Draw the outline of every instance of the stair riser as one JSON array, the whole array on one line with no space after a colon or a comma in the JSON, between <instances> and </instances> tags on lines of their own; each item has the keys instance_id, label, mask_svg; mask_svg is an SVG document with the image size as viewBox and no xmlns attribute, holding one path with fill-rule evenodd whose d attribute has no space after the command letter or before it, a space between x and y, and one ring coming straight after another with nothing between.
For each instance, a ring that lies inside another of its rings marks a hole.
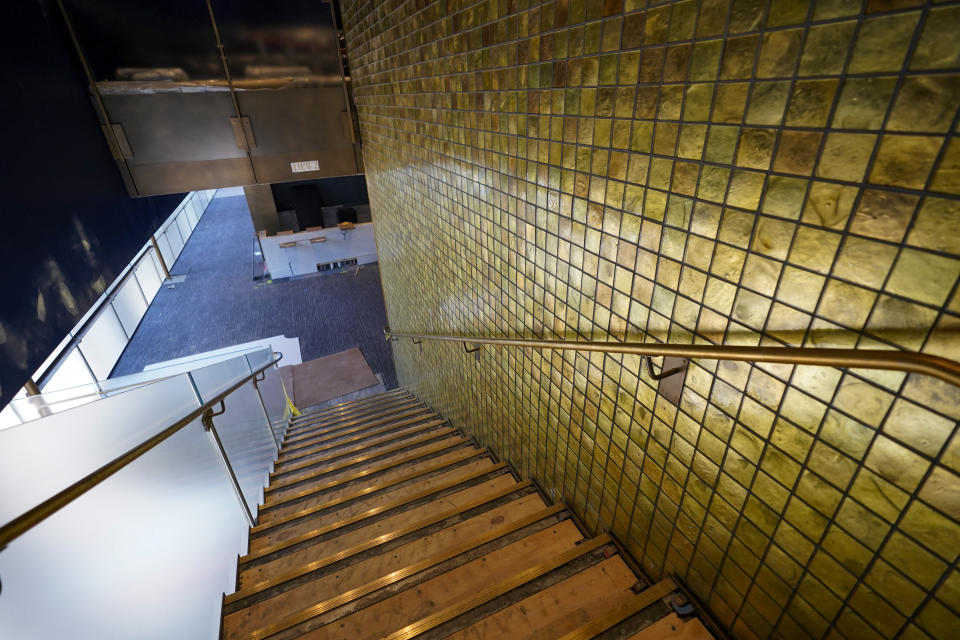
<instances>
[{"instance_id":1,"label":"stair riser","mask_svg":"<svg viewBox=\"0 0 960 640\"><path fill-rule=\"evenodd\" d=\"M408 589L414 588L430 579L459 567L535 533L545 527L539 527L523 535L511 535L508 542L504 541L491 547L485 552L477 550L462 555L442 565L397 583L287 630L269 636L271 640L286 640L296 638L309 631L335 622L340 619ZM479 619L492 614L601 562L605 559L603 551L597 550L580 557L487 603L468 612L443 625L416 636L417 640L425 638L438 640L469 626Z\"/></svg>"},{"instance_id":2,"label":"stair riser","mask_svg":"<svg viewBox=\"0 0 960 640\"><path fill-rule=\"evenodd\" d=\"M442 420L437 420L414 426L399 434L393 434L377 439L367 444L358 444L337 450L322 452L315 456L311 456L287 465L277 465L270 475L270 482L282 481L286 479L311 470L330 465L336 465L356 457L366 455L388 447L444 428Z\"/></svg>"},{"instance_id":3,"label":"stair riser","mask_svg":"<svg viewBox=\"0 0 960 640\"><path fill-rule=\"evenodd\" d=\"M327 434L318 437L315 443L320 444L350 437L354 435L368 432L383 427L371 427L365 423L357 426L348 427L341 430L339 429L332 433ZM289 445L283 445L281 455L290 455L287 452L306 445L301 445L297 442ZM390 426L389 424L384 426Z\"/></svg>"},{"instance_id":4,"label":"stair riser","mask_svg":"<svg viewBox=\"0 0 960 640\"><path fill-rule=\"evenodd\" d=\"M294 423L346 413L357 410L366 406L372 406L389 402L398 397L413 397L403 390L397 389L392 391L342 403L330 407L326 407L310 412L305 412L293 419Z\"/></svg>"},{"instance_id":5,"label":"stair riser","mask_svg":"<svg viewBox=\"0 0 960 640\"><path fill-rule=\"evenodd\" d=\"M336 416L327 418L301 421L291 425L291 429L288 433L288 437L296 437L309 432L335 429L339 425L374 419L382 415L403 410L408 407L423 406L416 398L399 398L392 401L340 414Z\"/></svg>"},{"instance_id":6,"label":"stair riser","mask_svg":"<svg viewBox=\"0 0 960 640\"><path fill-rule=\"evenodd\" d=\"M465 460L459 460L435 467L428 467L408 476L395 479L382 485L371 485L369 490L360 495L346 496L340 500L336 500L324 505L319 505L311 509L305 509L300 513L280 521L258 525L250 531L250 539L262 537L277 529L315 518L335 509L340 509L364 502L371 502L384 495L396 491L400 491L422 482L427 482L440 475L454 472L458 469L486 461L493 464L489 457L473 456Z\"/></svg>"},{"instance_id":7,"label":"stair riser","mask_svg":"<svg viewBox=\"0 0 960 640\"><path fill-rule=\"evenodd\" d=\"M445 428L435 432L430 432L407 441L384 448L378 451L349 460L323 471L313 471L302 476L292 477L281 483L277 483L264 490L270 497L275 496L287 495L292 490L298 488L302 490L310 489L309 485L321 483L323 479L337 476L346 471L360 471L370 464L375 464L378 460L389 457L395 454L414 450L435 441L461 435L451 428Z\"/></svg>"},{"instance_id":8,"label":"stair riser","mask_svg":"<svg viewBox=\"0 0 960 640\"><path fill-rule=\"evenodd\" d=\"M271 522L262 522L251 532L251 536L256 537L273 528L295 523L306 518L310 518L330 509L344 507L365 499L372 498L383 493L401 489L417 482L428 480L435 476L476 461L485 456L490 457L484 450L477 450L458 457L453 460L428 466L413 473L389 480L383 483L371 483L364 490L353 493L314 507L302 510L300 514L291 514L282 519Z\"/></svg>"},{"instance_id":9,"label":"stair riser","mask_svg":"<svg viewBox=\"0 0 960 640\"><path fill-rule=\"evenodd\" d=\"M405 406L396 411L388 411L373 417L344 422L331 428L312 429L308 431L293 435L288 434L282 445L283 450L289 451L299 447L309 446L315 443L334 437L355 428L370 429L386 425L423 414L432 414L433 412L423 405L418 403Z\"/></svg>"},{"instance_id":10,"label":"stair riser","mask_svg":"<svg viewBox=\"0 0 960 640\"><path fill-rule=\"evenodd\" d=\"M479 620L519 602L532 595L548 588L590 567L600 563L606 559L605 550L601 548L578 557L569 562L494 599L463 614L448 622L417 636L417 640L438 640L470 626ZM278 639L292 636L278 636Z\"/></svg>"},{"instance_id":11,"label":"stair riser","mask_svg":"<svg viewBox=\"0 0 960 640\"><path fill-rule=\"evenodd\" d=\"M448 486L432 491L427 495L410 500L400 505L386 509L374 515L352 522L337 526L338 522L325 528L324 532L317 535L313 535L306 539L295 539L282 545L282 548L268 548L241 558L240 562L246 566L252 563L261 563L289 552L308 546L319 544L332 538L341 536L375 523L378 521L415 508L419 506L483 483L497 477L506 475L510 472L504 468L500 467L465 480L452 486Z\"/></svg>"},{"instance_id":12,"label":"stair riser","mask_svg":"<svg viewBox=\"0 0 960 640\"><path fill-rule=\"evenodd\" d=\"M293 589L332 573L340 573L375 556L383 556L418 539L427 537L483 513L478 511L454 521L446 521L396 539L367 551L357 554L271 587L242 599L225 604L224 613L229 614ZM496 550L543 529L556 525L569 516L562 510L519 528L512 529L509 533L475 546L466 551L436 563L418 573L394 584L400 585L404 583L411 586ZM437 551L431 555L441 554L467 541L452 539L443 547L437 547ZM489 512L510 501L519 499L512 493L508 498L484 505ZM335 610L322 614L326 620Z\"/></svg>"},{"instance_id":13,"label":"stair riser","mask_svg":"<svg viewBox=\"0 0 960 640\"><path fill-rule=\"evenodd\" d=\"M456 436L448 444L441 443L429 445L422 447L423 455L418 457L399 457L394 463L383 463L387 466L372 465L371 473L361 472L353 474L343 474L342 478L332 480L323 487L310 490L305 490L299 494L291 495L282 500L278 499L259 506L258 513L262 514L280 509L286 509L293 505L334 491L346 489L347 487L365 485L388 473L405 464L414 463L445 455L458 448L473 447L473 445Z\"/></svg>"},{"instance_id":14,"label":"stair riser","mask_svg":"<svg viewBox=\"0 0 960 640\"><path fill-rule=\"evenodd\" d=\"M435 413L429 412L393 422L357 430L353 432L342 435L310 441L294 447L283 447L278 458L280 463L288 463L317 451L330 450L351 445L369 439L429 420L440 418Z\"/></svg>"},{"instance_id":15,"label":"stair riser","mask_svg":"<svg viewBox=\"0 0 960 640\"><path fill-rule=\"evenodd\" d=\"M515 500L523 499L536 493L529 483L506 485L502 489L483 494L480 498L456 507L432 513L410 511L412 518L409 523L396 526L391 533L377 533L348 547L357 550L349 552L341 550L331 559L332 563L350 562L351 557L362 553L364 557L377 554L379 548L390 548L394 545L404 544L422 536L430 535L440 530L481 515ZM328 558L319 547L316 554L301 553L304 557L311 555L310 559L282 570L271 571L272 562L251 562L246 565L241 564L238 578L241 588L247 591L255 592L265 587L264 582L280 584L290 581L301 568L316 562L310 572L321 571L329 563L325 560L317 563L316 559ZM234 596L230 596L226 599L229 604ZM256 567L264 567L265 570L256 571ZM311 547L305 547L305 551L309 551Z\"/></svg>"}]
</instances>

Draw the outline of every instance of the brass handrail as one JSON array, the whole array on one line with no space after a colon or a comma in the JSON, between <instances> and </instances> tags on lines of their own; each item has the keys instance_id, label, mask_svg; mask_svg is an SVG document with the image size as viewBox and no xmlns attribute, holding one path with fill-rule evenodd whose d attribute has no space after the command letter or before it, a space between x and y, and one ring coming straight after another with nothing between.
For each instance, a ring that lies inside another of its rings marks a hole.
<instances>
[{"instance_id":1,"label":"brass handrail","mask_svg":"<svg viewBox=\"0 0 960 640\"><path fill-rule=\"evenodd\" d=\"M487 345L522 347L557 350L572 350L639 355L648 357L669 356L706 359L870 369L894 370L928 375L960 387L960 362L922 353L872 349L851 349L808 347L783 347L716 345L694 345L659 343L546 340L518 338L498 338L394 332L385 327L384 333L387 338L409 338L415 340L430 340Z\"/></svg>"},{"instance_id":2,"label":"brass handrail","mask_svg":"<svg viewBox=\"0 0 960 640\"><path fill-rule=\"evenodd\" d=\"M206 413L243 385L282 359L282 353L273 352L275 357L271 360L207 401L162 431L129 450L32 508L0 527L0 551L6 548L9 543L29 530L140 457Z\"/></svg>"}]
</instances>

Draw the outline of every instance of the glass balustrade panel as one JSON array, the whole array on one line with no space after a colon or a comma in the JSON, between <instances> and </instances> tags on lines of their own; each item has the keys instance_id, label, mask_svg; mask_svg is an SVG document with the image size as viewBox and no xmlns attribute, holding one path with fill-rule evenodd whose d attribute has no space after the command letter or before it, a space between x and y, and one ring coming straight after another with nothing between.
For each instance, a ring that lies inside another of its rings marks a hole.
<instances>
[{"instance_id":1,"label":"glass balustrade panel","mask_svg":"<svg viewBox=\"0 0 960 640\"><path fill-rule=\"evenodd\" d=\"M247 523L216 448L198 419L11 543L0 554L0 576L4 586L0 602L0 638L70 638L76 640L168 640L172 638L212 640L218 636L221 595L234 589L237 554L246 553ZM46 472L64 476L48 456L29 462L34 471L23 471L12 485L8 476L3 479L4 507L11 493L18 493ZM169 393L151 394L161 404L140 404L154 414L165 413L162 405L192 400L190 386L178 388L175 402ZM81 448L73 442L64 444L73 455L94 462L87 440L104 442L88 433ZM47 442L48 448L60 448L56 440Z\"/></svg>"}]
</instances>

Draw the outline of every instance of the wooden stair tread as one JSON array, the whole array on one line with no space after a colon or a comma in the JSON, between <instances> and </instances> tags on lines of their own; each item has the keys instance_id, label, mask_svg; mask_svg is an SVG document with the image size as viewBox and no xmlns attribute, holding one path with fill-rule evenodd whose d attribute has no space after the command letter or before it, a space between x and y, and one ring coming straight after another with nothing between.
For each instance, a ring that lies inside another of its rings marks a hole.
<instances>
[{"instance_id":1,"label":"wooden stair tread","mask_svg":"<svg viewBox=\"0 0 960 640\"><path fill-rule=\"evenodd\" d=\"M300 416L294 417L290 423L294 425L315 416L332 415L348 411L353 408L385 401L397 397L412 397L406 390L399 388L390 391L374 394L351 400L338 404L320 408L310 411L302 412Z\"/></svg>"},{"instance_id":2,"label":"wooden stair tread","mask_svg":"<svg viewBox=\"0 0 960 640\"><path fill-rule=\"evenodd\" d=\"M424 431L386 442L378 446L360 450L345 456L339 456L334 460L319 460L308 466L284 472L282 476L273 475L270 490L274 491L296 485L301 485L329 475L335 471L365 463L388 454L444 437L457 433L453 428L437 425Z\"/></svg>"},{"instance_id":3,"label":"wooden stair tread","mask_svg":"<svg viewBox=\"0 0 960 640\"><path fill-rule=\"evenodd\" d=\"M408 431L427 422L442 420L434 412L419 412L412 416L375 427L360 433L350 433L341 437L328 438L316 441L312 441L296 448L283 448L281 458L277 460L277 465L288 465L293 462L321 452L347 448L360 442L377 440L387 438L392 435L397 435L402 431Z\"/></svg>"},{"instance_id":4,"label":"wooden stair tread","mask_svg":"<svg viewBox=\"0 0 960 640\"><path fill-rule=\"evenodd\" d=\"M571 521L565 521L539 532L420 584L416 588L402 591L388 598L340 619L336 623L316 629L299 637L315 640L355 640L381 638L408 625L411 621L427 617L432 613L466 599L477 591L477 585L485 585L523 569L538 565L566 550L572 549L583 536Z\"/></svg>"},{"instance_id":5,"label":"wooden stair tread","mask_svg":"<svg viewBox=\"0 0 960 640\"><path fill-rule=\"evenodd\" d=\"M406 448L402 448L379 457L361 469L348 465L343 469L325 474L323 478L310 483L298 484L294 483L287 486L274 488L265 494L265 505L270 506L286 500L292 499L299 495L315 491L339 482L348 482L355 478L364 478L363 473L370 469L387 467L391 465L401 464L443 450L460 445L466 445L468 441L451 430L447 437L435 439Z\"/></svg>"},{"instance_id":6,"label":"wooden stair tread","mask_svg":"<svg viewBox=\"0 0 960 640\"><path fill-rule=\"evenodd\" d=\"M470 626L447 637L447 640L476 640L515 637L531 637L556 638L576 628L613 607L625 602L634 595L630 588L636 581L636 577L620 557L614 556L588 568L521 601L482 619Z\"/></svg>"},{"instance_id":7,"label":"wooden stair tread","mask_svg":"<svg viewBox=\"0 0 960 640\"><path fill-rule=\"evenodd\" d=\"M346 520L373 509L400 502L410 496L457 481L465 481L482 471L494 471L496 466L491 459L483 458L453 468L444 472L412 484L367 497L341 508L323 512L296 522L272 529L265 535L252 539L250 545L251 552L287 541L303 533Z\"/></svg>"},{"instance_id":8,"label":"wooden stair tread","mask_svg":"<svg viewBox=\"0 0 960 640\"><path fill-rule=\"evenodd\" d=\"M231 638L267 626L283 616L287 616L317 603L330 599L433 556L512 522L536 515L546 508L538 494L529 494L484 513L365 559L340 570L327 574L261 601L224 618L224 637Z\"/></svg>"},{"instance_id":9,"label":"wooden stair tread","mask_svg":"<svg viewBox=\"0 0 960 640\"><path fill-rule=\"evenodd\" d=\"M417 401L413 395L403 393L395 394L381 394L373 396L369 396L335 407L329 407L303 413L291 420L291 428L295 429L303 425L321 421L335 420L340 417L400 402Z\"/></svg>"},{"instance_id":10,"label":"wooden stair tread","mask_svg":"<svg viewBox=\"0 0 960 640\"><path fill-rule=\"evenodd\" d=\"M316 448L322 445L333 445L346 442L352 438L368 436L389 431L391 429L399 428L405 424L414 424L404 419L399 419L391 421L381 424L371 425L365 422L358 425L352 425L315 435L313 438L285 444L279 455L283 458L295 457L299 451ZM431 415L437 415L431 411L423 410Z\"/></svg>"},{"instance_id":11,"label":"wooden stair tread","mask_svg":"<svg viewBox=\"0 0 960 640\"><path fill-rule=\"evenodd\" d=\"M433 411L419 403L406 403L393 409L369 415L362 415L333 423L315 426L292 433L288 432L283 444L284 450L288 451L305 446L316 440L325 440L355 429L369 429L390 424L415 415L426 413L435 415Z\"/></svg>"},{"instance_id":12,"label":"wooden stair tread","mask_svg":"<svg viewBox=\"0 0 960 640\"><path fill-rule=\"evenodd\" d=\"M481 499L486 495L517 486L515 481L510 475L503 475L479 485L474 486L413 508L372 522L368 525L323 542L323 553L329 554L384 534L419 520L424 520ZM317 551L307 546L251 568L241 567L240 574L241 587L248 582L255 583L294 569L311 561Z\"/></svg>"},{"instance_id":13,"label":"wooden stair tread","mask_svg":"<svg viewBox=\"0 0 960 640\"><path fill-rule=\"evenodd\" d=\"M288 436L315 430L319 427L350 421L352 422L361 417L396 411L396 407L401 407L407 405L423 405L418 399L412 396L396 396L378 401L346 408L340 411L324 414L314 415L304 418L299 418L291 424L288 430Z\"/></svg>"},{"instance_id":14,"label":"wooden stair tread","mask_svg":"<svg viewBox=\"0 0 960 640\"><path fill-rule=\"evenodd\" d=\"M259 524L268 524L308 509L321 507L356 494L371 487L397 481L414 476L423 471L437 469L465 460L487 454L484 450L473 447L463 447L438 456L420 461L416 460L391 469L377 476L362 486L354 485L332 489L319 495L309 496L302 500L265 511L259 517Z\"/></svg>"},{"instance_id":15,"label":"wooden stair tread","mask_svg":"<svg viewBox=\"0 0 960 640\"><path fill-rule=\"evenodd\" d=\"M318 495L332 491L346 490L358 484L372 482L386 471L417 461L426 459L454 449L472 445L460 435L453 434L447 437L435 440L395 453L383 456L360 469L350 468L329 474L321 480L314 482L279 490L266 494L262 510L277 509L284 505L304 498L311 495Z\"/></svg>"},{"instance_id":16,"label":"wooden stair tread","mask_svg":"<svg viewBox=\"0 0 960 640\"><path fill-rule=\"evenodd\" d=\"M320 463L350 456L374 451L381 446L385 446L413 435L422 433L441 426L445 421L441 418L430 416L425 416L423 421L418 421L412 425L405 426L398 431L371 437L369 441L363 442L351 442L346 446L330 449L323 446L303 452L303 456L287 461L277 461L272 477L280 477L302 469L310 468Z\"/></svg>"}]
</instances>

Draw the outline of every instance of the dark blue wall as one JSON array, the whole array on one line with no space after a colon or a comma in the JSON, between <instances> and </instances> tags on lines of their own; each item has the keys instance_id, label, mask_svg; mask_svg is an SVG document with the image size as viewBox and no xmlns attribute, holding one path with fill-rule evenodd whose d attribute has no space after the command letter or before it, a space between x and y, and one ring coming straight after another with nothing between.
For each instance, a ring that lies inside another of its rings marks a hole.
<instances>
[{"instance_id":1,"label":"dark blue wall","mask_svg":"<svg viewBox=\"0 0 960 640\"><path fill-rule=\"evenodd\" d=\"M0 185L0 265L0 406L5 405L112 281L184 196L176 195L134 199L127 196L116 165L103 138L82 71L55 3L49 0L7 0L0 9L6 27L2 45L0 112Z\"/></svg>"}]
</instances>

